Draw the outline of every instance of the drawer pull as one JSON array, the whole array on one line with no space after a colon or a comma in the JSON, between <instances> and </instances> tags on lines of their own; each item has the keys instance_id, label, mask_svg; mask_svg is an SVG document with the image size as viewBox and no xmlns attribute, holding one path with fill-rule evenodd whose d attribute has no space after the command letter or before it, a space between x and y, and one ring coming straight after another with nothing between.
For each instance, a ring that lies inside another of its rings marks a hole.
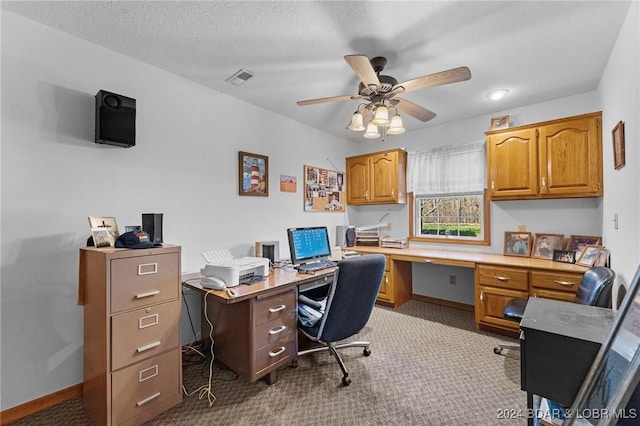
<instances>
[{"instance_id":1,"label":"drawer pull","mask_svg":"<svg viewBox=\"0 0 640 426\"><path fill-rule=\"evenodd\" d=\"M141 329L156 325L159 323L159 316L157 313L152 315L144 317L139 318L139 329Z\"/></svg>"},{"instance_id":2,"label":"drawer pull","mask_svg":"<svg viewBox=\"0 0 640 426\"><path fill-rule=\"evenodd\" d=\"M139 383L141 383L158 375L158 366L157 364L153 366L143 370L139 371Z\"/></svg>"},{"instance_id":3,"label":"drawer pull","mask_svg":"<svg viewBox=\"0 0 640 426\"><path fill-rule=\"evenodd\" d=\"M136 403L136 406L140 407L141 406L147 403L160 396L161 395L160 392L156 392L156 393Z\"/></svg>"},{"instance_id":4,"label":"drawer pull","mask_svg":"<svg viewBox=\"0 0 640 426\"><path fill-rule=\"evenodd\" d=\"M287 327L284 325L280 325L282 326L269 330L269 334L272 335L274 335L280 333L286 329Z\"/></svg>"},{"instance_id":5,"label":"drawer pull","mask_svg":"<svg viewBox=\"0 0 640 426\"><path fill-rule=\"evenodd\" d=\"M155 290L153 291L152 291L144 293L136 294L136 299L140 299L153 296L160 294L160 290Z\"/></svg>"},{"instance_id":6,"label":"drawer pull","mask_svg":"<svg viewBox=\"0 0 640 426\"><path fill-rule=\"evenodd\" d=\"M280 347L278 350L269 352L269 356L271 357L275 357L281 354L285 351L286 348L284 347Z\"/></svg>"},{"instance_id":7,"label":"drawer pull","mask_svg":"<svg viewBox=\"0 0 640 426\"><path fill-rule=\"evenodd\" d=\"M141 347L137 348L137 352L139 353L152 349L161 345L161 341L157 341Z\"/></svg>"},{"instance_id":8,"label":"drawer pull","mask_svg":"<svg viewBox=\"0 0 640 426\"><path fill-rule=\"evenodd\" d=\"M564 281L554 280L554 283L556 283L563 286L570 286L568 287L575 285L575 283L574 282Z\"/></svg>"},{"instance_id":9,"label":"drawer pull","mask_svg":"<svg viewBox=\"0 0 640 426\"><path fill-rule=\"evenodd\" d=\"M275 313L284 310L286 307L286 305L282 304L282 305L268 309L270 313Z\"/></svg>"},{"instance_id":10,"label":"drawer pull","mask_svg":"<svg viewBox=\"0 0 640 426\"><path fill-rule=\"evenodd\" d=\"M148 264L142 264L138 265L138 275L143 275L154 274L158 272L158 264L156 263L150 263ZM151 266L151 269L147 268Z\"/></svg>"},{"instance_id":11,"label":"drawer pull","mask_svg":"<svg viewBox=\"0 0 640 426\"><path fill-rule=\"evenodd\" d=\"M426 259L425 258L424 263L427 263L432 264L434 261L430 259Z\"/></svg>"},{"instance_id":12,"label":"drawer pull","mask_svg":"<svg viewBox=\"0 0 640 426\"><path fill-rule=\"evenodd\" d=\"M510 280L510 278L508 277L494 275L494 278L500 281L501 281L505 282Z\"/></svg>"}]
</instances>

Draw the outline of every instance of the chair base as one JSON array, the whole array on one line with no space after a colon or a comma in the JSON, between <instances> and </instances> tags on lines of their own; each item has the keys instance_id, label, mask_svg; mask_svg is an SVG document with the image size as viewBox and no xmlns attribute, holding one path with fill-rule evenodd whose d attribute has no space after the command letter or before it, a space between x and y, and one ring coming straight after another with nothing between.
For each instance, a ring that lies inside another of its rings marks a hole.
<instances>
[{"instance_id":1,"label":"chair base","mask_svg":"<svg viewBox=\"0 0 640 426\"><path fill-rule=\"evenodd\" d=\"M321 342L323 346L313 348L301 351L298 352L298 357L301 356L316 352L329 351L336 360L343 374L342 382L344 386L349 386L352 380L348 377L349 373L342 359L337 351L339 349L354 347L359 347L363 348L363 355L368 357L371 353L370 348L370 342L362 341L357 341L353 342L349 342L337 344L331 343L326 344Z\"/></svg>"},{"instance_id":2,"label":"chair base","mask_svg":"<svg viewBox=\"0 0 640 426\"><path fill-rule=\"evenodd\" d=\"M512 350L517 351L518 354L520 350L520 346L518 345L498 344L500 345L495 346L493 350L495 354L506 356L506 353L503 353L505 349L508 350Z\"/></svg>"}]
</instances>

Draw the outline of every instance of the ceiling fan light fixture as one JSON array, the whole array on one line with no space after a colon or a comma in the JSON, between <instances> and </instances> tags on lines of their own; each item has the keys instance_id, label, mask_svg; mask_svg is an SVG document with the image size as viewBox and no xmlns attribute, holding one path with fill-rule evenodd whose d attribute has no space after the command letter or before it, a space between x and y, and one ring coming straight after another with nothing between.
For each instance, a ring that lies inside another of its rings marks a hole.
<instances>
[{"instance_id":1,"label":"ceiling fan light fixture","mask_svg":"<svg viewBox=\"0 0 640 426\"><path fill-rule=\"evenodd\" d=\"M498 100L504 97L509 93L509 89L499 89L488 93L487 98L491 100Z\"/></svg>"},{"instance_id":2,"label":"ceiling fan light fixture","mask_svg":"<svg viewBox=\"0 0 640 426\"><path fill-rule=\"evenodd\" d=\"M380 137L380 132L379 134L378 127L372 122L370 122L367 126L366 131L363 136L368 139L374 139Z\"/></svg>"},{"instance_id":3,"label":"ceiling fan light fixture","mask_svg":"<svg viewBox=\"0 0 640 426\"><path fill-rule=\"evenodd\" d=\"M397 135L401 134L405 132L405 128L403 126L402 119L399 114L398 116L397 114L392 117L390 126L389 127L386 134Z\"/></svg>"},{"instance_id":4,"label":"ceiling fan light fixture","mask_svg":"<svg viewBox=\"0 0 640 426\"><path fill-rule=\"evenodd\" d=\"M348 130L355 131L361 131L365 130L365 128L363 122L363 115L359 112L355 112L352 116L351 120L347 127Z\"/></svg>"},{"instance_id":5,"label":"ceiling fan light fixture","mask_svg":"<svg viewBox=\"0 0 640 426\"><path fill-rule=\"evenodd\" d=\"M374 118L370 121L377 126L388 126L390 123L389 117L388 110L384 105L379 105L376 109L374 113Z\"/></svg>"}]
</instances>

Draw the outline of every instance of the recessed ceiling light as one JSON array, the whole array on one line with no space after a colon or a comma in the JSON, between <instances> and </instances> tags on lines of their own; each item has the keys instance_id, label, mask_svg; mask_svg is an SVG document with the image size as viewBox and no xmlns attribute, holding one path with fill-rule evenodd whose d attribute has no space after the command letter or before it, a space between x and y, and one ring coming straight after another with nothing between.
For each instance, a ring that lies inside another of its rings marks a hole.
<instances>
[{"instance_id":1,"label":"recessed ceiling light","mask_svg":"<svg viewBox=\"0 0 640 426\"><path fill-rule=\"evenodd\" d=\"M498 100L502 98L508 94L510 90L506 89L500 89L487 93L486 97L492 100Z\"/></svg>"}]
</instances>

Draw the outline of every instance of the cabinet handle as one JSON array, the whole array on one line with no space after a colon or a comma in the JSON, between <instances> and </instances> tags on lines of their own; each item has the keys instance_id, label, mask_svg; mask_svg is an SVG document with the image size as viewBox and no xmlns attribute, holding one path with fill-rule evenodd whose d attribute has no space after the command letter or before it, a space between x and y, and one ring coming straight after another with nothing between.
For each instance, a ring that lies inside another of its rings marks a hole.
<instances>
[{"instance_id":1,"label":"cabinet handle","mask_svg":"<svg viewBox=\"0 0 640 426\"><path fill-rule=\"evenodd\" d=\"M430 259L424 259L424 263L426 263L430 264L434 263L434 261Z\"/></svg>"},{"instance_id":2,"label":"cabinet handle","mask_svg":"<svg viewBox=\"0 0 640 426\"><path fill-rule=\"evenodd\" d=\"M280 347L278 350L269 352L269 356L272 357L273 357L277 356L281 354L285 351L285 347Z\"/></svg>"},{"instance_id":3,"label":"cabinet handle","mask_svg":"<svg viewBox=\"0 0 640 426\"><path fill-rule=\"evenodd\" d=\"M156 341L147 345L137 348L137 352L139 353L152 349L161 345L161 343L160 341Z\"/></svg>"},{"instance_id":4,"label":"cabinet handle","mask_svg":"<svg viewBox=\"0 0 640 426\"><path fill-rule=\"evenodd\" d=\"M392 188L391 191L392 198L393 197L395 196L395 188Z\"/></svg>"},{"instance_id":5,"label":"cabinet handle","mask_svg":"<svg viewBox=\"0 0 640 426\"><path fill-rule=\"evenodd\" d=\"M271 313L275 313L281 311L286 308L286 305L282 304L282 305L275 307L269 309L270 314Z\"/></svg>"},{"instance_id":6,"label":"cabinet handle","mask_svg":"<svg viewBox=\"0 0 640 426\"><path fill-rule=\"evenodd\" d=\"M480 296L480 301L483 305L484 301L484 293L485 292L481 291Z\"/></svg>"},{"instance_id":7,"label":"cabinet handle","mask_svg":"<svg viewBox=\"0 0 640 426\"><path fill-rule=\"evenodd\" d=\"M142 264L138 265L138 276L143 275L154 274L158 272L158 264L156 263L150 263L148 264ZM152 269L146 272L143 272L143 268L149 267L151 265Z\"/></svg>"},{"instance_id":8,"label":"cabinet handle","mask_svg":"<svg viewBox=\"0 0 640 426\"><path fill-rule=\"evenodd\" d=\"M269 330L269 334L272 335L278 334L279 333L283 331L287 328L285 325L282 325L282 326Z\"/></svg>"},{"instance_id":9,"label":"cabinet handle","mask_svg":"<svg viewBox=\"0 0 640 426\"><path fill-rule=\"evenodd\" d=\"M140 299L153 296L160 294L160 290L156 290L145 293L140 293L135 295L136 299Z\"/></svg>"},{"instance_id":10,"label":"cabinet handle","mask_svg":"<svg viewBox=\"0 0 640 426\"><path fill-rule=\"evenodd\" d=\"M139 383L141 383L158 375L158 366L157 364L153 366L143 370L139 371Z\"/></svg>"},{"instance_id":11,"label":"cabinet handle","mask_svg":"<svg viewBox=\"0 0 640 426\"><path fill-rule=\"evenodd\" d=\"M492 193L495 192L495 183L492 179L491 186Z\"/></svg>"},{"instance_id":12,"label":"cabinet handle","mask_svg":"<svg viewBox=\"0 0 640 426\"><path fill-rule=\"evenodd\" d=\"M365 193L365 198L368 202L369 198L369 193L368 189Z\"/></svg>"},{"instance_id":13,"label":"cabinet handle","mask_svg":"<svg viewBox=\"0 0 640 426\"><path fill-rule=\"evenodd\" d=\"M156 393L136 403L136 406L141 406L147 403L160 396L161 395L160 392L156 392Z\"/></svg>"},{"instance_id":14,"label":"cabinet handle","mask_svg":"<svg viewBox=\"0 0 640 426\"><path fill-rule=\"evenodd\" d=\"M389 283L389 279L387 275L385 278L385 284L388 284Z\"/></svg>"},{"instance_id":15,"label":"cabinet handle","mask_svg":"<svg viewBox=\"0 0 640 426\"><path fill-rule=\"evenodd\" d=\"M542 177L542 187L543 191L547 192L546 191L546 178L544 177Z\"/></svg>"},{"instance_id":16,"label":"cabinet handle","mask_svg":"<svg viewBox=\"0 0 640 426\"><path fill-rule=\"evenodd\" d=\"M568 287L575 285L575 283L573 282L564 281L554 280L554 283L564 286L570 286Z\"/></svg>"},{"instance_id":17,"label":"cabinet handle","mask_svg":"<svg viewBox=\"0 0 640 426\"><path fill-rule=\"evenodd\" d=\"M505 282L510 280L510 278L508 277L494 275L494 278L500 281L501 281Z\"/></svg>"}]
</instances>

